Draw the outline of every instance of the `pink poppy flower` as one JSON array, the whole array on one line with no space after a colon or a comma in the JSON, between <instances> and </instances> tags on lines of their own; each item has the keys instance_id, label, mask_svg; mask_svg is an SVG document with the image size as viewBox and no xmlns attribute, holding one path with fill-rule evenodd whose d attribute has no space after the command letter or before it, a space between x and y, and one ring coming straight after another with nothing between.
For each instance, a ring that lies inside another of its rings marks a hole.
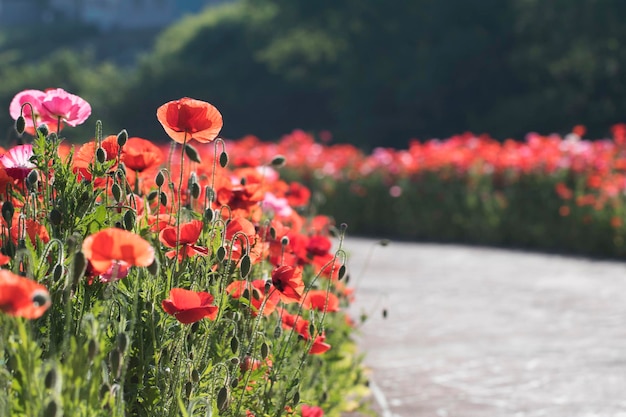
<instances>
[{"instance_id":1,"label":"pink poppy flower","mask_svg":"<svg viewBox=\"0 0 626 417\"><path fill-rule=\"evenodd\" d=\"M22 180L27 177L30 172L36 167L30 160L33 155L32 144L25 144L13 147L0 157L0 163L4 168L7 174L11 177L18 180Z\"/></svg>"},{"instance_id":2,"label":"pink poppy flower","mask_svg":"<svg viewBox=\"0 0 626 417\"><path fill-rule=\"evenodd\" d=\"M55 120L60 119L64 122L73 127L84 123L91 113L91 106L83 99L60 88L45 91L45 97L42 101L42 108Z\"/></svg>"},{"instance_id":3,"label":"pink poppy flower","mask_svg":"<svg viewBox=\"0 0 626 417\"><path fill-rule=\"evenodd\" d=\"M11 117L16 121L21 114L25 118L26 126L26 132L32 135L34 134L36 126L38 126L42 123L52 124L57 122L57 120L50 117L47 111L42 106L42 102L46 95L45 92L38 90L24 90L14 96L10 104L9 110ZM32 115L31 112L31 107L27 105L24 107L25 103L29 103L32 107Z\"/></svg>"}]
</instances>

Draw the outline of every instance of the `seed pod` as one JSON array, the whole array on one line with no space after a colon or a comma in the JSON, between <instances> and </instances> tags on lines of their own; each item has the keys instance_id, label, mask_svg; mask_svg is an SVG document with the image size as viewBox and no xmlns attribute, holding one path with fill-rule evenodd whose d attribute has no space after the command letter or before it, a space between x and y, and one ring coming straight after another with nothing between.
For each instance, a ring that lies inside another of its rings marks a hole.
<instances>
[{"instance_id":1,"label":"seed pod","mask_svg":"<svg viewBox=\"0 0 626 417\"><path fill-rule=\"evenodd\" d=\"M117 138L117 144L121 147L123 147L127 141L128 139L128 134L126 130L127 129L124 129L118 133Z\"/></svg>"},{"instance_id":2,"label":"seed pod","mask_svg":"<svg viewBox=\"0 0 626 417\"><path fill-rule=\"evenodd\" d=\"M222 151L219 157L219 162L221 167L224 168L228 163L228 156L226 152Z\"/></svg>"},{"instance_id":3,"label":"seed pod","mask_svg":"<svg viewBox=\"0 0 626 417\"><path fill-rule=\"evenodd\" d=\"M192 146L188 144L186 144L184 148L184 153L188 156L190 160L197 163L201 163L201 159L197 150Z\"/></svg>"},{"instance_id":4,"label":"seed pod","mask_svg":"<svg viewBox=\"0 0 626 417\"><path fill-rule=\"evenodd\" d=\"M18 134L21 135L24 133L25 129L25 119L21 114L16 120L15 125L15 129Z\"/></svg>"}]
</instances>

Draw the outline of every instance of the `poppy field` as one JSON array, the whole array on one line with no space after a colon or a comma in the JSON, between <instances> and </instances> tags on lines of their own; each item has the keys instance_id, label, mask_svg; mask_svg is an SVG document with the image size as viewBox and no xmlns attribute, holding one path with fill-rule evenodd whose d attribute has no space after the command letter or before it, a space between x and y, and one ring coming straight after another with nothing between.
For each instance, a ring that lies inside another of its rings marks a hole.
<instances>
[{"instance_id":1,"label":"poppy field","mask_svg":"<svg viewBox=\"0 0 626 417\"><path fill-rule=\"evenodd\" d=\"M366 382L352 338L356 326L346 311L353 296L348 284L347 257L343 244L346 227L311 211L311 191L301 183L285 181L279 173L293 162L280 153L243 163L252 150L238 147L235 154L219 136L223 115L209 103L187 97L169 102L156 109L155 123L160 123L172 142L166 148L124 131L108 136L99 122L94 138L76 146L64 142L62 132L86 121L92 109L83 99L61 89L22 91L10 103L10 112L24 143L2 150L0 160L1 233L0 274L0 416L291 416L306 417L339 416L342 412L361 408Z\"/></svg>"},{"instance_id":2,"label":"poppy field","mask_svg":"<svg viewBox=\"0 0 626 417\"><path fill-rule=\"evenodd\" d=\"M565 136L528 134L524 141L498 141L486 135L463 134L440 140L411 141L406 149L377 148L368 154L351 145L323 143L328 139L323 134L319 140L302 131L295 131L275 143L264 143L251 136L229 144L235 155L233 163L252 166L276 153L284 154L291 163L283 172L285 177L307 185L313 192L312 198L322 212L332 214L336 221L349 223L352 234L431 241L495 245L606 257L626 256L626 124L612 126L610 138L591 140L584 138L586 128L577 125Z\"/></svg>"}]
</instances>

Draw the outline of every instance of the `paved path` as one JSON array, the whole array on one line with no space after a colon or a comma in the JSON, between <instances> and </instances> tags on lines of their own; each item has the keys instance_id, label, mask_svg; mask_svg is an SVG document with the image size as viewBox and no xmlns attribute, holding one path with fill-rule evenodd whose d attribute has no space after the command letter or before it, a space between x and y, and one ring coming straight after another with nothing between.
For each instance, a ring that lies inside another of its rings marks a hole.
<instances>
[{"instance_id":1,"label":"paved path","mask_svg":"<svg viewBox=\"0 0 626 417\"><path fill-rule=\"evenodd\" d=\"M361 329L360 345L367 355L366 363L372 370L373 391L382 417L593 417L626 417L626 264L492 249L446 245L392 243L384 248L369 240L347 238L345 247L350 253L351 284L357 288L354 314L364 312L370 316ZM387 309L387 319L382 316L382 309Z\"/></svg>"}]
</instances>

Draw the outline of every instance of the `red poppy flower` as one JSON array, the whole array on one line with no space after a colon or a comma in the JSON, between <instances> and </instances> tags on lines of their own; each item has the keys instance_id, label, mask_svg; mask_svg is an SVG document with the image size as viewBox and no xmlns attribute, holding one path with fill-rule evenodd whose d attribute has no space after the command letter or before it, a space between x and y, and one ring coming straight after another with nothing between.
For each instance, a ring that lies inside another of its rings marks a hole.
<instances>
[{"instance_id":1,"label":"red poppy flower","mask_svg":"<svg viewBox=\"0 0 626 417\"><path fill-rule=\"evenodd\" d=\"M206 102L190 98L185 97L178 100L171 101L159 107L157 111L157 117L167 134L175 141L179 143L184 143L185 139L189 140L194 139L200 142L204 143L213 141L219 133L223 125L222 116L218 110L212 105Z\"/></svg>"},{"instance_id":2,"label":"red poppy flower","mask_svg":"<svg viewBox=\"0 0 626 417\"><path fill-rule=\"evenodd\" d=\"M159 239L165 246L173 248L180 246L178 253L178 257L179 261L182 261L183 257L191 257L197 254L204 256L208 255L208 248L195 245L202 231L203 223L199 220L191 220L193 221L180 225L179 235L177 240L177 228L174 226L167 226L162 229L159 235ZM172 250L164 254L171 259L176 256L176 250Z\"/></svg>"},{"instance_id":3,"label":"red poppy flower","mask_svg":"<svg viewBox=\"0 0 626 417\"><path fill-rule=\"evenodd\" d=\"M142 172L145 170L158 165L163 161L163 154L160 148L148 140L137 137L130 137L122 149L121 160L127 168L137 172Z\"/></svg>"},{"instance_id":4,"label":"red poppy flower","mask_svg":"<svg viewBox=\"0 0 626 417\"><path fill-rule=\"evenodd\" d=\"M323 417L324 413L322 409L320 407L303 404L301 408L301 413L302 417Z\"/></svg>"},{"instance_id":5,"label":"red poppy flower","mask_svg":"<svg viewBox=\"0 0 626 417\"><path fill-rule=\"evenodd\" d=\"M305 285L302 279L302 268L285 265L275 268L272 272L272 283L280 293L282 301L286 303L300 302L305 288Z\"/></svg>"},{"instance_id":6,"label":"red poppy flower","mask_svg":"<svg viewBox=\"0 0 626 417\"><path fill-rule=\"evenodd\" d=\"M87 237L84 241L82 246L82 250L85 256L91 263L96 273L100 274L105 273L117 262L125 263L130 266L135 266L146 267L150 265L154 262L154 249L150 244L138 235L122 229L114 228L107 228Z\"/></svg>"},{"instance_id":7,"label":"red poppy flower","mask_svg":"<svg viewBox=\"0 0 626 417\"><path fill-rule=\"evenodd\" d=\"M162 307L166 313L174 316L180 323L187 324L196 322L204 318L208 318L212 320L216 318L218 311L218 307L213 305L214 298L210 293L204 292L196 292L180 288L174 288L170 290L170 298L162 301Z\"/></svg>"},{"instance_id":8,"label":"red poppy flower","mask_svg":"<svg viewBox=\"0 0 626 417\"><path fill-rule=\"evenodd\" d=\"M313 309L318 311L335 312L339 311L339 300L336 295L325 290L310 290L305 296L303 304L303 307L307 309Z\"/></svg>"},{"instance_id":9,"label":"red poppy flower","mask_svg":"<svg viewBox=\"0 0 626 417\"><path fill-rule=\"evenodd\" d=\"M285 309L280 308L276 310L279 314L281 319L282 327L287 330L293 330L300 335L306 340L309 340L311 337L309 331L310 322L298 315L291 314Z\"/></svg>"},{"instance_id":10,"label":"red poppy flower","mask_svg":"<svg viewBox=\"0 0 626 417\"><path fill-rule=\"evenodd\" d=\"M15 316L23 317L29 319L35 319L41 317L51 303L48 291L43 285L29 279L25 278L4 269L0 271L0 311Z\"/></svg>"},{"instance_id":11,"label":"red poppy flower","mask_svg":"<svg viewBox=\"0 0 626 417\"><path fill-rule=\"evenodd\" d=\"M243 296L244 291L248 289L250 302L254 308L252 315L256 316L263 305L262 314L266 316L270 314L275 310L280 298L279 293L275 290L270 290L269 294L265 295L265 280L260 279L250 282L243 280L234 281L226 287L226 291L232 298L237 299Z\"/></svg>"},{"instance_id":12,"label":"red poppy flower","mask_svg":"<svg viewBox=\"0 0 626 417\"><path fill-rule=\"evenodd\" d=\"M322 335L317 335L309 351L309 354L320 354L324 353L330 349L331 345L327 343L325 343L325 338L326 338L324 333L320 334Z\"/></svg>"}]
</instances>

